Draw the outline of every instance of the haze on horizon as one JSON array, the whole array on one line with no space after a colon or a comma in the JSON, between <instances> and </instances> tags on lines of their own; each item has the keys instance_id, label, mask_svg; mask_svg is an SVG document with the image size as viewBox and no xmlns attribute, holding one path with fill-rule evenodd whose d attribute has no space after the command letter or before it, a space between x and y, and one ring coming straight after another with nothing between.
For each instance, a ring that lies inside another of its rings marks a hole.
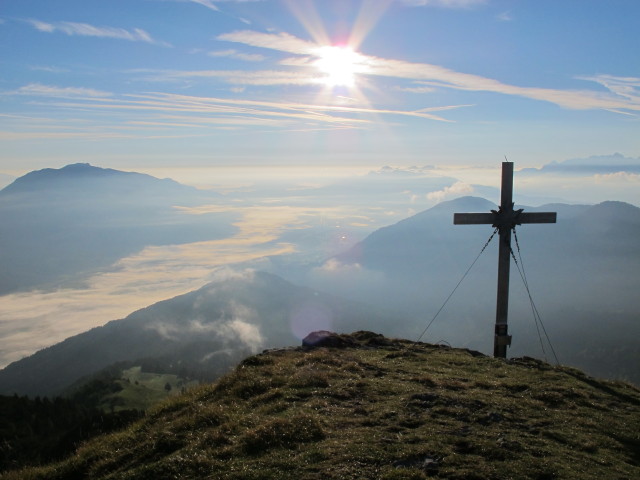
<instances>
[{"instance_id":1,"label":"haze on horizon","mask_svg":"<svg viewBox=\"0 0 640 480\"><path fill-rule=\"evenodd\" d=\"M125 316L137 309L199 288L208 282L247 268L273 270L290 279L302 278L302 285L317 280L320 289L328 271L313 270L334 255L342 253L377 229L391 225L444 201L469 194L498 202L499 190L496 186L468 183L431 167L398 168L386 167L361 175L323 178L268 176L227 178L226 189L201 191L205 196L192 206L173 205L176 218L195 226L206 226L212 233L198 241L185 239L181 243L157 244L159 237L139 246L134 253L102 263L102 267L92 273L71 276L67 281L2 295L0 314L0 335L3 339L0 364L5 364L88 329ZM613 190L602 174L529 174L516 172L516 202L520 205L533 206L556 201L554 188L545 192L543 185L564 185L562 202L575 203L580 196L620 198L621 190ZM53 230L78 229L73 214L80 199L90 210L104 211L109 224L117 221L120 210L126 215L120 236L137 223L146 224L151 220L148 214L140 217L134 202L155 202L133 193L123 200L134 204L113 203L116 198L99 188L81 184L78 193L69 192L69 200L59 205L62 222ZM599 164L627 162L629 171L640 170L640 160L614 156L582 160L581 164L592 162ZM351 270L339 274L343 279L354 278L353 284L366 285L376 281L376 272ZM479 179L483 169L449 171ZM488 178L493 176L492 185L499 182L498 169L484 169ZM638 189L629 188L626 194L637 203ZM98 260L107 253L104 249L94 249ZM580 184L583 189L571 190L571 184ZM470 232L460 230L459 237L465 237ZM38 263L28 268L38 272ZM452 264L450 273L461 266ZM47 242L48 234L45 230L43 241ZM101 168L84 166L97 171Z\"/></svg>"}]
</instances>

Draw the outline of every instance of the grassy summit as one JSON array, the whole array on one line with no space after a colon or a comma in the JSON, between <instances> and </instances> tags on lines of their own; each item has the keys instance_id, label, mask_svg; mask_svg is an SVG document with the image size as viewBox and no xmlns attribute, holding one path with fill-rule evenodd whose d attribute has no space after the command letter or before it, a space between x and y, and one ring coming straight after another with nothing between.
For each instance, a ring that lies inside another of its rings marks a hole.
<instances>
[{"instance_id":1,"label":"grassy summit","mask_svg":"<svg viewBox=\"0 0 640 480\"><path fill-rule=\"evenodd\" d=\"M640 479L640 391L627 384L597 381L574 369L555 367L533 359L500 360L463 350L387 338L368 332L329 337L331 347L302 347L269 351L249 358L214 385L203 386L163 403L127 430L91 440L66 461L38 469L6 474L6 479L167 479L171 478L254 479L420 479L429 477L455 479Z\"/></svg>"}]
</instances>

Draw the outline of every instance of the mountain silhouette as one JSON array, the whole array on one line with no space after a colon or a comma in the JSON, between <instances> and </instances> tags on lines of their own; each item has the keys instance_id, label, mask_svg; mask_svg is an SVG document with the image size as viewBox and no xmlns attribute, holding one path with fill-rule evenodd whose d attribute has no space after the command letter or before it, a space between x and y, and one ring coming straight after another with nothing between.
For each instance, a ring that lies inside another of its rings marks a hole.
<instances>
[{"instance_id":1,"label":"mountain silhouette","mask_svg":"<svg viewBox=\"0 0 640 480\"><path fill-rule=\"evenodd\" d=\"M63 194L66 188L89 191L89 186L94 187L96 183L103 182L110 191L143 190L149 191L155 189L171 195L171 189L187 193L196 189L182 185L170 179L160 180L145 174L121 171L113 169L96 167L86 163L77 163L68 165L59 169L48 168L30 172L15 180L1 191L0 195L6 195L31 192L42 193L49 191L58 191Z\"/></svg>"},{"instance_id":2,"label":"mountain silhouette","mask_svg":"<svg viewBox=\"0 0 640 480\"><path fill-rule=\"evenodd\" d=\"M365 267L391 274L399 273L403 276L421 276L430 271L437 269L450 269L456 265L461 252L470 241L468 236L457 234L452 224L452 211L486 211L497 208L493 203L478 197L462 197L455 200L444 202L390 226L379 229L372 233L364 240L336 258L345 263L358 263ZM464 232L478 242L489 235L490 231L479 229L475 231Z\"/></svg>"},{"instance_id":3,"label":"mountain silhouette","mask_svg":"<svg viewBox=\"0 0 640 480\"><path fill-rule=\"evenodd\" d=\"M583 368L592 374L612 378L623 378L640 383L640 374L637 369L640 359L640 326L638 322L640 278L637 273L640 261L640 209L624 202L604 202L597 205L546 205L535 208L524 207L525 211L558 211L557 224L517 226L512 246L519 265L512 264L510 314L514 339L511 355L551 356L551 349L541 350L538 332L531 314L531 306L518 271L522 266L535 303L544 314L551 340L555 341L561 362ZM309 285L375 306L389 308L413 323L417 337L442 304L480 252L492 233L491 225L453 225L453 212L486 212L497 207L483 198L463 197L437 206L374 232L355 246L314 269L309 276ZM497 262L495 237L429 331L430 339L490 352L493 339L492 332L495 310ZM393 335L397 333L373 326L377 331Z\"/></svg>"},{"instance_id":4,"label":"mountain silhouette","mask_svg":"<svg viewBox=\"0 0 640 480\"><path fill-rule=\"evenodd\" d=\"M73 164L60 169L46 169L28 173L0 191L0 220L3 226L3 234L0 238L0 294L27 289L54 287L66 280L77 280L79 275L86 275L109 266L119 259L136 252L148 245L178 244L224 237L234 232L229 214L207 214L206 219L199 216L183 214L174 207L197 205L217 197L214 193L201 191L167 179L161 180L148 175L95 167L88 164Z\"/></svg>"}]
</instances>

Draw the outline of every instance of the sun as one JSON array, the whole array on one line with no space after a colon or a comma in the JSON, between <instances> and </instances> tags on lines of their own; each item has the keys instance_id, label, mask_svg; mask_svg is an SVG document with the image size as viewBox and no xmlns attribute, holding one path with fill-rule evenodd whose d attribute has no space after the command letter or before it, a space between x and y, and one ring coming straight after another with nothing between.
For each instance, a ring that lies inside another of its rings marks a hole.
<instances>
[{"instance_id":1,"label":"sun","mask_svg":"<svg viewBox=\"0 0 640 480\"><path fill-rule=\"evenodd\" d=\"M357 53L347 46L339 46L324 46L317 49L314 53L318 58L313 64L324 76L319 79L320 82L331 87L354 87L357 82L357 74L364 72L363 56Z\"/></svg>"}]
</instances>

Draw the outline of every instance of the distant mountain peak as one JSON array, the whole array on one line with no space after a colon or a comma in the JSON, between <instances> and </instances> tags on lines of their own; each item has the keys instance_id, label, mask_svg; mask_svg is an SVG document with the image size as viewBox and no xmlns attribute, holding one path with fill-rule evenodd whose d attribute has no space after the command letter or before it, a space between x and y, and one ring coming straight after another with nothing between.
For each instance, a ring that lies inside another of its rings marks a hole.
<instances>
[{"instance_id":1,"label":"distant mountain peak","mask_svg":"<svg viewBox=\"0 0 640 480\"><path fill-rule=\"evenodd\" d=\"M18 178L4 189L2 193L22 193L34 191L39 191L43 189L56 188L61 182L65 183L73 181L79 178L99 178L108 175L121 174L125 175L128 173L93 166L88 163L77 163L70 164L58 169L48 168L32 171Z\"/></svg>"},{"instance_id":2,"label":"distant mountain peak","mask_svg":"<svg viewBox=\"0 0 640 480\"><path fill-rule=\"evenodd\" d=\"M519 174L542 174L546 173L561 174L580 174L585 175L604 174L621 172L636 173L640 172L640 157L627 157L617 152L610 155L596 155L585 158L576 158L559 161L553 161L544 165L540 168L527 168L520 170Z\"/></svg>"},{"instance_id":3,"label":"distant mountain peak","mask_svg":"<svg viewBox=\"0 0 640 480\"><path fill-rule=\"evenodd\" d=\"M625 202L617 201L606 201L590 207L585 213L595 221L605 220L612 221L622 221L626 223L640 223L640 208Z\"/></svg>"},{"instance_id":4,"label":"distant mountain peak","mask_svg":"<svg viewBox=\"0 0 640 480\"><path fill-rule=\"evenodd\" d=\"M99 182L99 188L107 188L111 186L115 188L117 183L133 190L159 187L193 191L198 189L181 184L170 179L160 179L146 174L119 170L94 166L89 163L73 163L58 169L52 168L47 168L30 172L17 179L0 192L4 194L29 193L41 193L45 191L66 190L70 187L85 188L89 194L95 194L97 185L90 182Z\"/></svg>"},{"instance_id":5,"label":"distant mountain peak","mask_svg":"<svg viewBox=\"0 0 640 480\"><path fill-rule=\"evenodd\" d=\"M69 164L57 170L53 169L44 169L50 171L56 171L62 174L88 174L92 175L109 174L127 174L130 172L125 172L112 169L94 166L89 163L75 163L73 164Z\"/></svg>"},{"instance_id":6,"label":"distant mountain peak","mask_svg":"<svg viewBox=\"0 0 640 480\"><path fill-rule=\"evenodd\" d=\"M482 197L472 196L465 196L442 202L433 207L433 209L449 209L453 208L460 209L481 209L480 211L490 210L496 207L496 204Z\"/></svg>"},{"instance_id":7,"label":"distant mountain peak","mask_svg":"<svg viewBox=\"0 0 640 480\"><path fill-rule=\"evenodd\" d=\"M78 162L80 163L69 164L63 167L62 168L61 170L69 169L86 168L88 167L93 168L100 168L98 167L93 167L90 163L86 163Z\"/></svg>"}]
</instances>

